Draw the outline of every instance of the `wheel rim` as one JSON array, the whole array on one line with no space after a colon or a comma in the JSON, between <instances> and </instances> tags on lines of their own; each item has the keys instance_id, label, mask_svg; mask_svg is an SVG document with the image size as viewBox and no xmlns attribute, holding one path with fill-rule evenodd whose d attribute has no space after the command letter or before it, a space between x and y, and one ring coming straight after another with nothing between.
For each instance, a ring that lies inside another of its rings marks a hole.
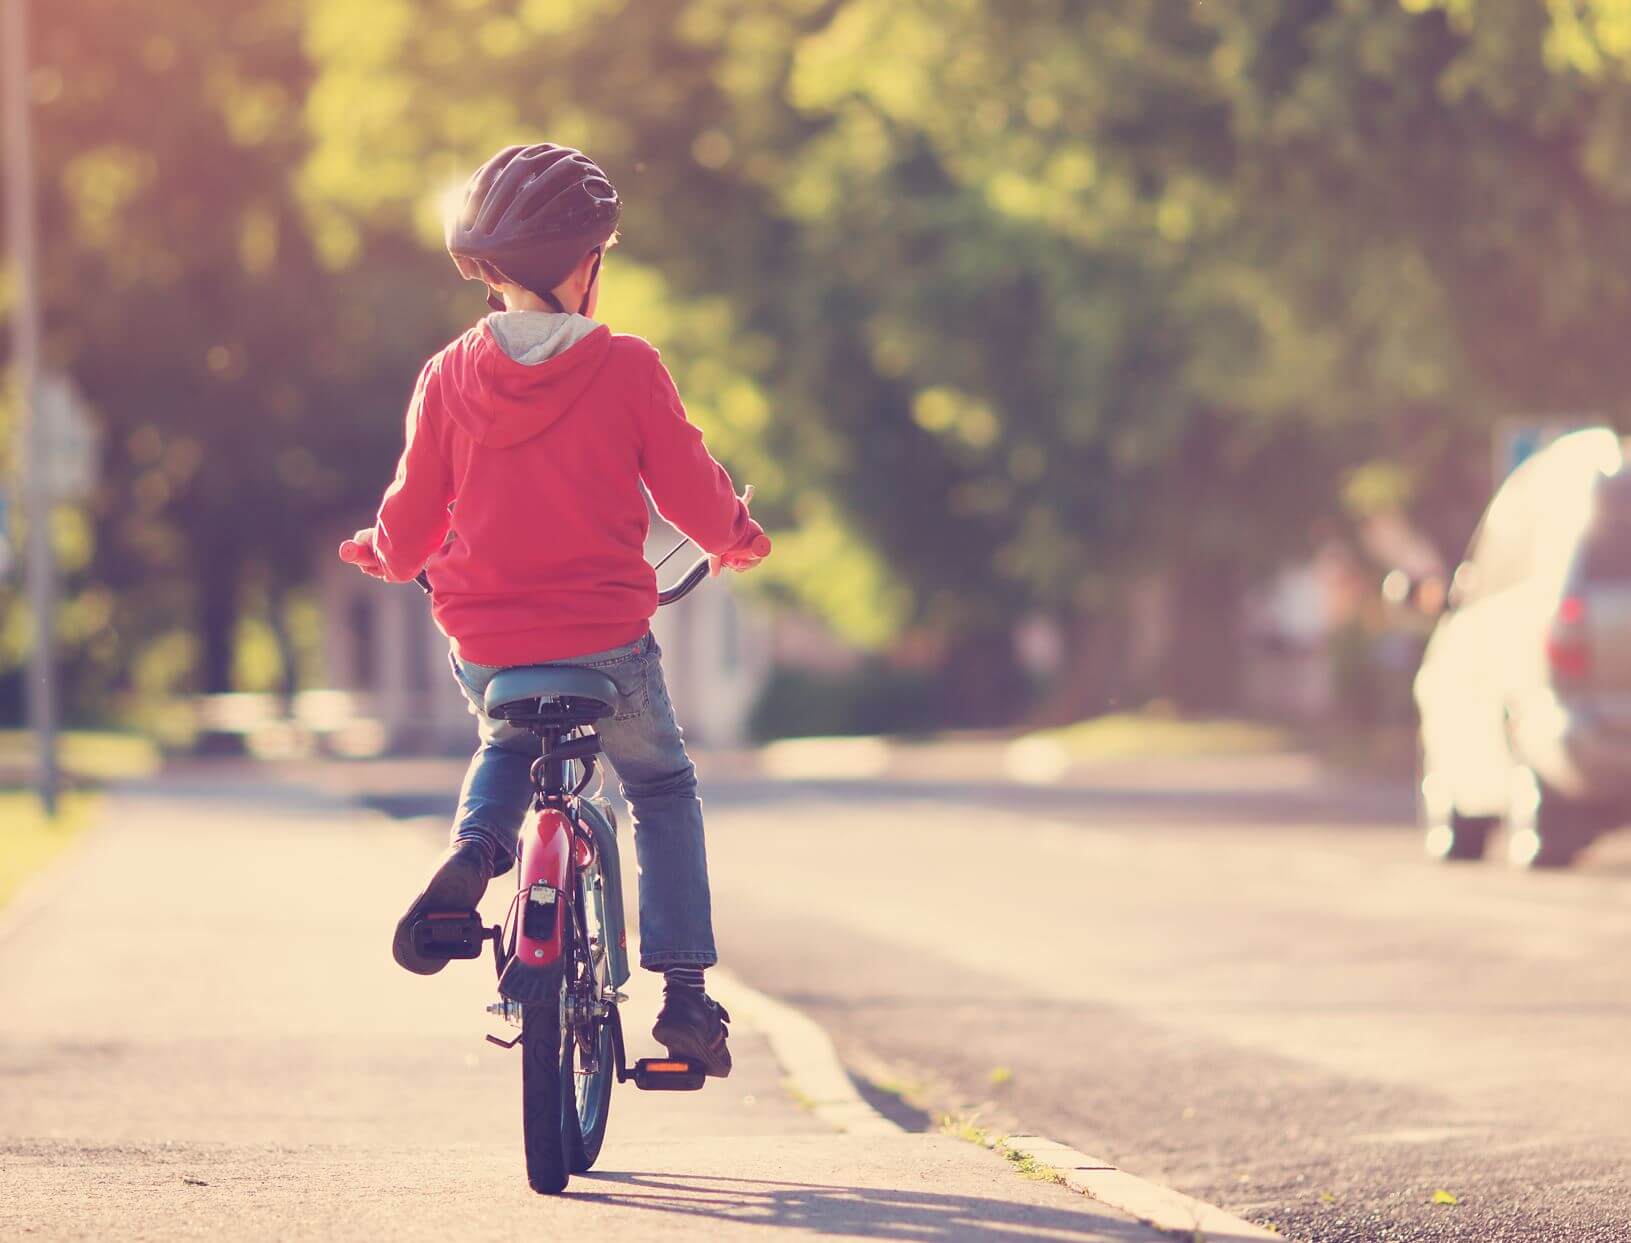
<instances>
[{"instance_id":1,"label":"wheel rim","mask_svg":"<svg viewBox=\"0 0 1631 1243\"><path fill-rule=\"evenodd\" d=\"M1543 848L1543 841L1539 831L1539 811L1542 796L1539 781L1528 767L1519 766L1514 768L1510 778L1507 817L1506 853L1509 862L1516 867L1530 867L1539 857Z\"/></svg>"},{"instance_id":2,"label":"wheel rim","mask_svg":"<svg viewBox=\"0 0 1631 1243\"><path fill-rule=\"evenodd\" d=\"M581 1131L587 1133L598 1128L606 1100L605 1087L612 1057L610 1024L604 1021L597 1024L597 1032L594 1038L596 1071L587 1074L581 1067L583 1047L574 1040L573 1049L574 1103Z\"/></svg>"},{"instance_id":3,"label":"wheel rim","mask_svg":"<svg viewBox=\"0 0 1631 1243\"><path fill-rule=\"evenodd\" d=\"M1532 828L1514 830L1509 833L1507 841L1507 854L1509 862L1518 867L1531 867L1541 854L1542 842L1539 834Z\"/></svg>"},{"instance_id":4,"label":"wheel rim","mask_svg":"<svg viewBox=\"0 0 1631 1243\"><path fill-rule=\"evenodd\" d=\"M579 1024L572 1024L566 1063L572 1078L570 1095L581 1135L588 1136L599 1129L607 1109L614 1054L609 1018L587 1019L587 1013L582 1021L594 1023L587 1044L592 1051L593 1071L585 1070L585 1044L578 1039ZM597 951L591 951L586 962L581 958L581 945L573 955L576 962L574 977L579 983L579 995L585 1011L598 1005L607 988L607 955L603 943L605 934L600 908L594 900L595 884L599 877L598 864L590 863L579 877L578 906L583 917L585 934L599 937L602 943Z\"/></svg>"},{"instance_id":5,"label":"wheel rim","mask_svg":"<svg viewBox=\"0 0 1631 1243\"><path fill-rule=\"evenodd\" d=\"M1455 845L1456 836L1453 829L1448 823L1437 823L1429 825L1424 836L1424 850L1430 858L1441 860L1449 857Z\"/></svg>"},{"instance_id":6,"label":"wheel rim","mask_svg":"<svg viewBox=\"0 0 1631 1243\"><path fill-rule=\"evenodd\" d=\"M1453 803L1448 783L1442 775L1427 769L1424 757L1421 762L1421 773L1416 787L1421 820L1425 830L1423 842L1425 851L1429 857L1440 860L1448 858L1455 845L1456 837L1453 824Z\"/></svg>"}]
</instances>

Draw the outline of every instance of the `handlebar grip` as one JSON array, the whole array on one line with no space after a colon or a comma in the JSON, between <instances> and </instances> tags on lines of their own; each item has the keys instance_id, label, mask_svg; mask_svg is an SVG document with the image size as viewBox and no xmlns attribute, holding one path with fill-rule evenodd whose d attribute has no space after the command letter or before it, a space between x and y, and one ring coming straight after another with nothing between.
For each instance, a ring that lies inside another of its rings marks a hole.
<instances>
[{"instance_id":1,"label":"handlebar grip","mask_svg":"<svg viewBox=\"0 0 1631 1243\"><path fill-rule=\"evenodd\" d=\"M772 543L769 536L761 533L749 546L749 551L755 556L762 559L769 556L772 548Z\"/></svg>"}]
</instances>

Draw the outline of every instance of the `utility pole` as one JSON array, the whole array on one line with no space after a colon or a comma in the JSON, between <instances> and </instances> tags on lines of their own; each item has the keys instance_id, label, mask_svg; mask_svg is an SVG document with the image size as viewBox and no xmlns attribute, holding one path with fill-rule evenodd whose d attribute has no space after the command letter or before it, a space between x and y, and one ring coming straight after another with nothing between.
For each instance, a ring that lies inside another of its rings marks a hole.
<instances>
[{"instance_id":1,"label":"utility pole","mask_svg":"<svg viewBox=\"0 0 1631 1243\"><path fill-rule=\"evenodd\" d=\"M53 498L50 438L39 400L40 326L37 299L34 162L31 131L27 0L1 0L3 25L0 30L0 89L3 93L6 200L6 234L13 275L12 341L21 415L20 441L25 513L27 519L26 580L33 624L33 646L28 681L29 724L37 746L36 780L39 800L47 817L56 815L59 786L55 651L55 567L50 535L50 514Z\"/></svg>"}]
</instances>

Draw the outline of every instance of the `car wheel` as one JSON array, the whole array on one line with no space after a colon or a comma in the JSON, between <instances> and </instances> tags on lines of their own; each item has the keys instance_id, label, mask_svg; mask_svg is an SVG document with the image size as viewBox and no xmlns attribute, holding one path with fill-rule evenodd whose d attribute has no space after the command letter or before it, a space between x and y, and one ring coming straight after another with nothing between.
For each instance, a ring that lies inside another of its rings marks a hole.
<instances>
[{"instance_id":1,"label":"car wheel","mask_svg":"<svg viewBox=\"0 0 1631 1243\"><path fill-rule=\"evenodd\" d=\"M1550 789L1526 766L1516 766L1512 774L1506 823L1506 852L1508 863L1527 870L1568 867L1592 838L1592 823L1589 808Z\"/></svg>"},{"instance_id":2,"label":"car wheel","mask_svg":"<svg viewBox=\"0 0 1631 1243\"><path fill-rule=\"evenodd\" d=\"M1467 816L1456 810L1448 784L1441 775L1428 770L1423 750L1418 749L1417 807L1418 821L1424 833L1423 844L1428 857L1441 861L1474 861L1483 858L1490 835L1499 822L1499 818L1492 816Z\"/></svg>"}]
</instances>

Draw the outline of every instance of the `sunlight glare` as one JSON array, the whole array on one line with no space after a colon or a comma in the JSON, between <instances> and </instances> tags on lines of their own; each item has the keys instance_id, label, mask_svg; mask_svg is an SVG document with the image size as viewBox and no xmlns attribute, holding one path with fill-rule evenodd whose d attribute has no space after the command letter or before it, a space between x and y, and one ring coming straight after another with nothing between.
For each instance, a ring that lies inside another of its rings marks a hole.
<instances>
[{"instance_id":1,"label":"sunlight glare","mask_svg":"<svg viewBox=\"0 0 1631 1243\"><path fill-rule=\"evenodd\" d=\"M435 193L435 200L443 227L444 237L449 237L463 207L469 178L460 174L450 178L439 187Z\"/></svg>"}]
</instances>

